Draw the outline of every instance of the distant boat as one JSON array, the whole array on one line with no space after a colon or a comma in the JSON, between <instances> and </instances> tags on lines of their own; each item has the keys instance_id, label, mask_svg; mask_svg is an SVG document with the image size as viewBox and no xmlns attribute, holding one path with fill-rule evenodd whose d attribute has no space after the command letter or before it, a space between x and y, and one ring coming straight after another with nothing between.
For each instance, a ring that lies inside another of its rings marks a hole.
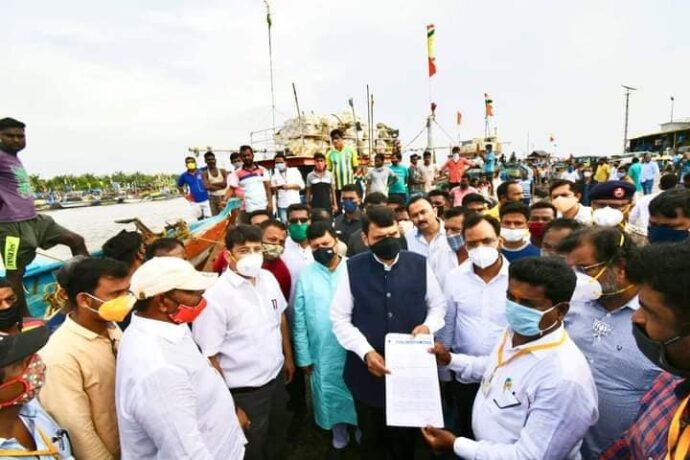
<instances>
[{"instance_id":1,"label":"distant boat","mask_svg":"<svg viewBox=\"0 0 690 460\"><path fill-rule=\"evenodd\" d=\"M94 199L93 197L87 196L85 197L82 192L69 192L64 195L62 200L57 203L58 207L63 209L83 207L99 205L101 203L100 199Z\"/></svg>"}]
</instances>

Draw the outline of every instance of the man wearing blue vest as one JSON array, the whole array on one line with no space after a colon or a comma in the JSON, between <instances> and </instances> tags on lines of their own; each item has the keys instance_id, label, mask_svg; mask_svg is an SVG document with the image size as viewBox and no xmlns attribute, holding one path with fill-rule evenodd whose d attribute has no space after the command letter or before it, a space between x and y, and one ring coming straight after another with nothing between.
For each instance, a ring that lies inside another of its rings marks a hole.
<instances>
[{"instance_id":1,"label":"man wearing blue vest","mask_svg":"<svg viewBox=\"0 0 690 460\"><path fill-rule=\"evenodd\" d=\"M331 318L336 338L348 352L344 370L344 379L354 398L360 428L362 432L361 449L363 459L413 459L417 429L387 427L385 412L385 373L384 341L386 333L430 334L444 326L445 301L438 283L425 257L418 254L402 250L399 232L392 209L385 207L370 208L362 220L363 239L370 250L355 256L347 261L347 269L340 278L331 308Z\"/></svg>"}]
</instances>

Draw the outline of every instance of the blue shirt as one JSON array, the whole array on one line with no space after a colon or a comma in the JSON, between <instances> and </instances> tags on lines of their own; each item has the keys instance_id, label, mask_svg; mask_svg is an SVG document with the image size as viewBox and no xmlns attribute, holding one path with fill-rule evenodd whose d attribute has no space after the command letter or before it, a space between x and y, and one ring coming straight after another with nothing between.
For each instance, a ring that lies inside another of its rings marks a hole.
<instances>
[{"instance_id":1,"label":"blue shirt","mask_svg":"<svg viewBox=\"0 0 690 460\"><path fill-rule=\"evenodd\" d=\"M511 263L522 258L533 256L540 256L540 249L529 242L527 245L522 248L518 250L510 250L504 247L502 250L502 253L507 260Z\"/></svg>"},{"instance_id":2,"label":"blue shirt","mask_svg":"<svg viewBox=\"0 0 690 460\"><path fill-rule=\"evenodd\" d=\"M72 459L71 446L66 431L60 428L57 424L45 411L37 400L36 398L23 405L19 413L20 418L31 435L36 445L36 450L41 451L51 449L56 449L62 459ZM15 438L4 438L0 437L0 451L13 450L28 451L25 447L18 442ZM55 457L51 455L42 455L30 458L42 460L55 460ZM38 430L39 428L51 442L53 446L47 446ZM0 452L0 460L11 460L17 457L4 456Z\"/></svg>"},{"instance_id":3,"label":"blue shirt","mask_svg":"<svg viewBox=\"0 0 690 460\"><path fill-rule=\"evenodd\" d=\"M407 185L409 174L408 168L401 164L395 165L391 164L388 168L396 175L398 180L394 183L390 185L388 189L389 193L398 194L405 194L408 192Z\"/></svg>"},{"instance_id":4,"label":"blue shirt","mask_svg":"<svg viewBox=\"0 0 690 460\"><path fill-rule=\"evenodd\" d=\"M638 297L634 297L629 303L614 311L608 311L597 302L572 302L565 321L567 332L586 357L590 365L598 392L599 421L590 428L584 439L582 450L583 458L597 458L599 454L623 434L636 419L640 406L640 400L661 372L639 350L633 337L631 316L639 307Z\"/></svg>"},{"instance_id":5,"label":"blue shirt","mask_svg":"<svg viewBox=\"0 0 690 460\"><path fill-rule=\"evenodd\" d=\"M198 203L206 201L210 198L206 189L203 183L201 170L197 169L193 174L188 171L183 172L179 177L177 182L177 186L180 187L187 185L194 201Z\"/></svg>"},{"instance_id":6,"label":"blue shirt","mask_svg":"<svg viewBox=\"0 0 690 460\"><path fill-rule=\"evenodd\" d=\"M489 173L493 173L495 169L496 157L495 153L493 151L491 152L486 154L485 157L484 172Z\"/></svg>"}]
</instances>

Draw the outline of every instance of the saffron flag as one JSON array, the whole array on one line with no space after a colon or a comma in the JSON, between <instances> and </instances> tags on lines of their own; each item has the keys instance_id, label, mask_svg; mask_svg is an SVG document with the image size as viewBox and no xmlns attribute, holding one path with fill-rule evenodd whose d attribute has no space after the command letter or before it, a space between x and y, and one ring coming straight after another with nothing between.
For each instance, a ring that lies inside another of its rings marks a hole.
<instances>
[{"instance_id":1,"label":"saffron flag","mask_svg":"<svg viewBox=\"0 0 690 460\"><path fill-rule=\"evenodd\" d=\"M484 94L485 98L485 117L489 117L494 115L493 110L493 102L492 100L487 93Z\"/></svg>"},{"instance_id":2,"label":"saffron flag","mask_svg":"<svg viewBox=\"0 0 690 460\"><path fill-rule=\"evenodd\" d=\"M436 72L436 59L434 53L435 27L432 23L427 26L427 38L428 60L428 67L429 77L432 77Z\"/></svg>"},{"instance_id":3,"label":"saffron flag","mask_svg":"<svg viewBox=\"0 0 690 460\"><path fill-rule=\"evenodd\" d=\"M457 125L461 125L462 119L462 113L458 111L456 114L456 123Z\"/></svg>"}]
</instances>

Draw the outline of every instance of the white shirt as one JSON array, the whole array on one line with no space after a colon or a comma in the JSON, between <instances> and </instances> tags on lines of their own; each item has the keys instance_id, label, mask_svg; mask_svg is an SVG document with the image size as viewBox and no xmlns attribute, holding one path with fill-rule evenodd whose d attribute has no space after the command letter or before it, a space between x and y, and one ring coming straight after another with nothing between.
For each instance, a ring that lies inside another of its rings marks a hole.
<instances>
[{"instance_id":1,"label":"white shirt","mask_svg":"<svg viewBox=\"0 0 690 460\"><path fill-rule=\"evenodd\" d=\"M284 359L282 348L281 319L286 306L286 302L276 279L269 271L262 269L253 284L247 279L228 269L204 295L208 305L193 324L193 336L205 356L211 357L217 354L228 388L260 387L274 379L283 367Z\"/></svg>"},{"instance_id":2,"label":"white shirt","mask_svg":"<svg viewBox=\"0 0 690 460\"><path fill-rule=\"evenodd\" d=\"M577 170L573 170L569 172L566 169L565 171L561 173L560 178L566 180L572 181L573 182L577 182L580 178L580 176Z\"/></svg>"},{"instance_id":3,"label":"white shirt","mask_svg":"<svg viewBox=\"0 0 690 460\"><path fill-rule=\"evenodd\" d=\"M188 459L192 460L243 459L246 440L237 420L233 400L221 376L201 354L193 340L187 324L176 324L144 318L134 314L120 342L116 372L116 403L122 459Z\"/></svg>"},{"instance_id":4,"label":"white shirt","mask_svg":"<svg viewBox=\"0 0 690 460\"><path fill-rule=\"evenodd\" d=\"M344 270L339 280L331 306L330 318L333 324L333 331L339 343L346 349L355 353L363 360L365 355L374 349L359 329L352 324L352 312L354 305L348 271ZM426 291L425 298L427 306L427 316L423 324L433 333L442 328L445 314L445 303L441 289L430 267L427 262L426 271ZM391 266L385 266L377 257L373 256L377 261L383 265L386 271L390 271L391 267L400 261L398 256Z\"/></svg>"},{"instance_id":5,"label":"white shirt","mask_svg":"<svg viewBox=\"0 0 690 460\"><path fill-rule=\"evenodd\" d=\"M433 182L437 172L437 168L434 164L427 165L421 164L420 169L422 172L424 183L425 192L427 193L433 189Z\"/></svg>"},{"instance_id":6,"label":"white shirt","mask_svg":"<svg viewBox=\"0 0 690 460\"><path fill-rule=\"evenodd\" d=\"M447 240L443 222L439 221L440 225L439 231L432 239L429 244L424 235L416 228L406 235L406 239L408 250L427 257L432 270L440 285L449 272L458 266L457 256L450 247Z\"/></svg>"},{"instance_id":7,"label":"white shirt","mask_svg":"<svg viewBox=\"0 0 690 460\"><path fill-rule=\"evenodd\" d=\"M446 275L443 285L447 304L447 311L445 319L446 326L439 336L440 340L454 352L477 356L488 355L495 345L507 324L505 316L506 293L508 286L508 272L509 262L501 255L503 263L498 274L486 284L475 272L474 266L469 259Z\"/></svg>"},{"instance_id":8,"label":"white shirt","mask_svg":"<svg viewBox=\"0 0 690 460\"><path fill-rule=\"evenodd\" d=\"M291 284L290 299L288 299L291 310L293 308L297 281L303 268L307 265L314 261L311 248L309 245L304 248L292 239L288 237L285 244L285 249L283 254L281 257L287 267L291 277Z\"/></svg>"},{"instance_id":9,"label":"white shirt","mask_svg":"<svg viewBox=\"0 0 690 460\"><path fill-rule=\"evenodd\" d=\"M648 228L650 215L649 210L649 205L652 199L656 197L661 192L656 192L651 194L640 197L631 212L628 219L629 223L635 227L642 234L646 235Z\"/></svg>"},{"instance_id":10,"label":"white shirt","mask_svg":"<svg viewBox=\"0 0 690 460\"><path fill-rule=\"evenodd\" d=\"M660 173L658 165L656 161L651 161L647 162L642 162L640 178L641 182L649 181L650 180L654 180Z\"/></svg>"},{"instance_id":11,"label":"white shirt","mask_svg":"<svg viewBox=\"0 0 690 460\"><path fill-rule=\"evenodd\" d=\"M505 332L507 336L503 348L503 360L506 364L498 368L498 352L502 338L489 356L475 357L464 355L452 355L450 369L460 373L465 381L483 382L473 405L472 424L477 441L461 437L457 438L454 445L454 454L467 459L537 459L544 460L581 459L580 448L583 436L598 419L597 393L593 378L586 359L574 343L568 338L565 329L561 326L554 331L535 341L516 347L512 347L512 334L508 328ZM521 350L544 344L557 344L565 337L564 342L556 347L531 351L508 362L511 357Z\"/></svg>"},{"instance_id":12,"label":"white shirt","mask_svg":"<svg viewBox=\"0 0 690 460\"><path fill-rule=\"evenodd\" d=\"M271 179L271 186L290 185L299 185L299 190L292 189L288 190L277 190L277 208L286 208L292 204L300 203L300 190L304 190L305 186L304 181L301 174L297 168L293 168L291 167L282 172L276 170Z\"/></svg>"}]
</instances>

